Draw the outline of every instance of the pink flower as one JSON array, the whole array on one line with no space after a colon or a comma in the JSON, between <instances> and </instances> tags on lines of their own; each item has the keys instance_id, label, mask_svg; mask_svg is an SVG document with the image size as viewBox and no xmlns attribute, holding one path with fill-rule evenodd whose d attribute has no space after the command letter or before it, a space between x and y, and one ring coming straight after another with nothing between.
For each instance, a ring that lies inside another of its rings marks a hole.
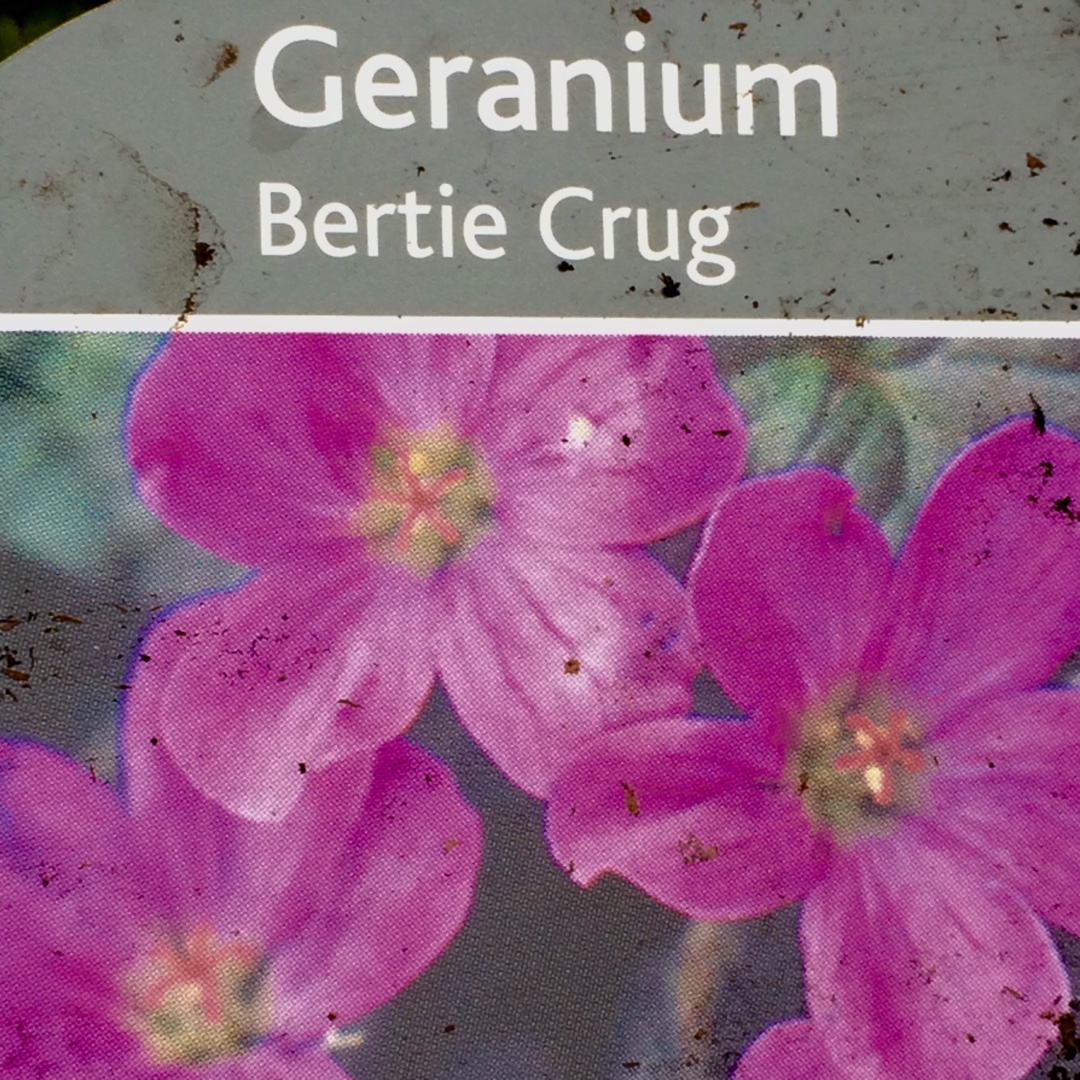
<instances>
[{"instance_id":1,"label":"pink flower","mask_svg":"<svg viewBox=\"0 0 1080 1080\"><path fill-rule=\"evenodd\" d=\"M750 720L667 719L601 735L555 785L548 824L553 850L583 884L613 869L672 907L698 919L744 919L799 899L809 1020L769 1033L753 1055L774 1065L744 1075L797 1077L806 1062L825 1059L840 1076L886 1078L1019 1077L1029 1069L1056 1035L1054 1019L1069 1006L1066 976L1041 918L1080 934L1080 690L1044 686L1080 641L1080 532L1072 494L1080 495L1080 442L1061 432L1036 433L1027 419L1013 421L968 446L939 477L895 563L879 528L855 507L848 482L822 470L802 469L749 482L726 496L715 511L691 576L691 592L709 668Z\"/></svg>"},{"instance_id":2,"label":"pink flower","mask_svg":"<svg viewBox=\"0 0 1080 1080\"><path fill-rule=\"evenodd\" d=\"M328 1050L342 1040L338 1030L389 999L430 965L447 946L469 911L480 855L480 822L459 795L446 768L423 751L400 740L386 744L375 758L343 763L314 777L289 817L280 823L255 823L234 816L197 793L138 720L128 734L130 810L113 790L51 750L24 744L0 743L0 1073L15 1080L345 1080Z\"/></svg>"},{"instance_id":3,"label":"pink flower","mask_svg":"<svg viewBox=\"0 0 1080 1080\"><path fill-rule=\"evenodd\" d=\"M261 572L234 592L212 595L167 617L145 642L131 698L154 704L177 761L200 788L238 812L263 820L284 812L303 787L297 761L313 769L399 734L416 716L438 674L464 724L509 777L530 792L542 793L576 741L617 718L656 716L686 707L692 652L681 588L639 546L704 517L719 491L741 475L745 434L735 407L717 384L705 344L685 339L258 335L176 335L135 386L128 426L130 454L141 496L164 521L191 540ZM170 677L146 679L162 659Z\"/></svg>"}]
</instances>

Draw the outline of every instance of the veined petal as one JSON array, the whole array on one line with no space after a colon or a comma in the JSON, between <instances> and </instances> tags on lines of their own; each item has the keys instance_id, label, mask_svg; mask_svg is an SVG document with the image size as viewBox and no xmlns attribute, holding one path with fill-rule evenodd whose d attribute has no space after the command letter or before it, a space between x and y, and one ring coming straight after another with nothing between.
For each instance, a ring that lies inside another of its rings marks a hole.
<instances>
[{"instance_id":1,"label":"veined petal","mask_svg":"<svg viewBox=\"0 0 1080 1080\"><path fill-rule=\"evenodd\" d=\"M689 590L707 664L721 686L744 709L789 715L808 702L824 700L836 684L859 673L867 644L877 631L891 574L891 556L885 538L875 524L853 506L855 491L845 479L820 469L800 469L747 482L732 490L720 503L707 526L689 580Z\"/></svg>"},{"instance_id":2,"label":"veined petal","mask_svg":"<svg viewBox=\"0 0 1080 1080\"><path fill-rule=\"evenodd\" d=\"M353 369L379 401L381 423L392 426L399 425L421 432L430 431L446 423L460 437L471 441L488 421L494 367L507 339L480 335L377 334L373 335L355 335L339 339L350 355Z\"/></svg>"},{"instance_id":3,"label":"veined petal","mask_svg":"<svg viewBox=\"0 0 1080 1080\"><path fill-rule=\"evenodd\" d=\"M529 792L542 796L553 776L569 761L577 744L601 728L686 710L696 663L684 592L656 561L640 552L553 548L521 551L508 542L502 550L494 537L482 553L479 547L467 564L445 579L440 592L442 609L436 641L439 671L462 723L509 778Z\"/></svg>"},{"instance_id":4,"label":"veined petal","mask_svg":"<svg viewBox=\"0 0 1080 1080\"><path fill-rule=\"evenodd\" d=\"M955 705L989 694L1033 689L1047 680L1080 640L1080 440L1052 429L1040 436L1026 418L1012 421L966 447L942 475L922 507L897 567L891 601L898 618L884 664L893 677L942 714Z\"/></svg>"},{"instance_id":5,"label":"veined petal","mask_svg":"<svg viewBox=\"0 0 1080 1080\"><path fill-rule=\"evenodd\" d=\"M934 777L931 791L937 824L956 842L984 854L1001 876L1012 882L1045 920L1080 935L1080 780L1075 763L1080 759L1080 690L1054 689L999 698L974 706L938 734L935 751L942 765Z\"/></svg>"},{"instance_id":6,"label":"veined petal","mask_svg":"<svg viewBox=\"0 0 1080 1080\"><path fill-rule=\"evenodd\" d=\"M504 499L496 508L501 519L516 528L544 537L570 537L579 542L616 544L649 542L705 517L719 493L743 475L746 431L736 406L717 381L710 351L700 338L561 337L501 338L487 437L496 484Z\"/></svg>"},{"instance_id":7,"label":"veined petal","mask_svg":"<svg viewBox=\"0 0 1080 1080\"><path fill-rule=\"evenodd\" d=\"M801 928L808 1007L833 1061L845 1074L893 1080L932 1077L936 1080L1011 1079L1025 1075L1056 1037L1055 1016L1068 1009L1069 983L1048 933L1027 906L987 877L985 866L930 839L925 843L911 824L890 836L863 841L835 862L827 878L804 900Z\"/></svg>"},{"instance_id":8,"label":"veined petal","mask_svg":"<svg viewBox=\"0 0 1080 1080\"><path fill-rule=\"evenodd\" d=\"M383 747L376 759L370 791L348 828L328 837L325 846L309 841L307 858L289 893L303 929L283 939L274 956L275 1010L279 1027L300 1035L324 1034L337 1023L347 1024L388 1000L420 974L448 947L471 907L482 844L480 818L459 794L449 770L430 754L399 739ZM336 765L310 794L320 800L324 823L348 806Z\"/></svg>"},{"instance_id":9,"label":"veined petal","mask_svg":"<svg viewBox=\"0 0 1080 1080\"><path fill-rule=\"evenodd\" d=\"M422 593L404 568L385 568L358 577L355 566L345 565L309 581L282 571L269 571L231 591L209 595L174 611L156 625L143 643L125 708L154 718L168 750L199 789L238 814L271 821L285 814L300 795L307 774L352 752L371 749L405 729L416 716L432 683L432 664L425 644L426 622Z\"/></svg>"},{"instance_id":10,"label":"veined petal","mask_svg":"<svg viewBox=\"0 0 1080 1080\"><path fill-rule=\"evenodd\" d=\"M379 419L356 339L331 335L176 334L136 382L127 419L128 451L140 496L165 523L187 538L228 559L253 566L296 557L296 552L343 537L358 501L369 448Z\"/></svg>"},{"instance_id":11,"label":"veined petal","mask_svg":"<svg viewBox=\"0 0 1080 1080\"><path fill-rule=\"evenodd\" d=\"M174 761L154 717L130 710L123 732L126 791L133 816L131 833L144 852L148 891L153 892L156 915L182 927L194 920L236 932L242 939L268 947L301 930L310 909L297 905L294 891L312 888L302 868L316 850L339 849L361 812L370 782L372 758L364 752L353 754L334 768L306 774L302 792L291 812L275 822L254 821L232 813L198 791Z\"/></svg>"},{"instance_id":12,"label":"veined petal","mask_svg":"<svg viewBox=\"0 0 1080 1080\"><path fill-rule=\"evenodd\" d=\"M767 1029L749 1046L740 1059L731 1080L846 1080L845 1075L838 1070L830 1059L819 1034L812 1021L803 1018L776 1024Z\"/></svg>"},{"instance_id":13,"label":"veined petal","mask_svg":"<svg viewBox=\"0 0 1080 1080\"><path fill-rule=\"evenodd\" d=\"M781 783L782 755L767 740L759 723L733 720L667 720L635 725L604 733L591 741L554 785L549 800L547 831L552 852L580 884L588 885L605 871L623 876L661 902L693 918L725 920L759 915L800 898L818 881L827 860L828 842L813 833L797 798Z\"/></svg>"}]
</instances>

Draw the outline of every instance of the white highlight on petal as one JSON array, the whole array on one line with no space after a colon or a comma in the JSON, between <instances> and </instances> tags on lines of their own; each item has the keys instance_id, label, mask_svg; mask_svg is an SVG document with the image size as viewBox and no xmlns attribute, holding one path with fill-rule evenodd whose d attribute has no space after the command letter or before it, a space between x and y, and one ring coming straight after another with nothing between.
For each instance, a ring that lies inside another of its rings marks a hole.
<instances>
[{"instance_id":1,"label":"white highlight on petal","mask_svg":"<svg viewBox=\"0 0 1080 1080\"><path fill-rule=\"evenodd\" d=\"M365 1044L365 1035L361 1032L348 1033L336 1028L332 1028L324 1037L323 1042L324 1048L328 1051L359 1047Z\"/></svg>"},{"instance_id":2,"label":"white highlight on petal","mask_svg":"<svg viewBox=\"0 0 1080 1080\"><path fill-rule=\"evenodd\" d=\"M564 441L569 445L579 449L587 446L595 431L595 427L587 417L578 415L571 418L567 429L567 433Z\"/></svg>"}]
</instances>

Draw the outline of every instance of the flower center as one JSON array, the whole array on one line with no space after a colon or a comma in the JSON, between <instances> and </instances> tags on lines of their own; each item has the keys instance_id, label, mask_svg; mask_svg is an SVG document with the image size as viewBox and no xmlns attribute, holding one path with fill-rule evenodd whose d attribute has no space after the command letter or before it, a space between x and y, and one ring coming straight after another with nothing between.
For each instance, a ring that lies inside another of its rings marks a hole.
<instances>
[{"instance_id":1,"label":"flower center","mask_svg":"<svg viewBox=\"0 0 1080 1080\"><path fill-rule=\"evenodd\" d=\"M221 940L205 922L185 936L170 935L155 942L136 969L130 987L134 1026L154 1061L165 1064L206 1064L243 1053L270 1030L270 1006L265 959L249 943Z\"/></svg>"},{"instance_id":2,"label":"flower center","mask_svg":"<svg viewBox=\"0 0 1080 1080\"><path fill-rule=\"evenodd\" d=\"M840 691L824 703L808 710L799 723L796 745L788 760L788 780L795 786L809 820L845 838L888 829L897 817L915 808L919 801L927 758L920 746L919 730L911 714L879 698L864 702L847 700L852 696Z\"/></svg>"},{"instance_id":3,"label":"flower center","mask_svg":"<svg viewBox=\"0 0 1080 1080\"><path fill-rule=\"evenodd\" d=\"M426 575L469 550L489 528L495 491L490 476L478 452L444 425L427 433L392 431L373 449L371 475L364 500L352 517L352 531L367 538L371 550L379 557L405 565L419 575Z\"/></svg>"},{"instance_id":4,"label":"flower center","mask_svg":"<svg viewBox=\"0 0 1080 1080\"><path fill-rule=\"evenodd\" d=\"M904 712L896 709L889 718L887 727L879 727L860 713L850 713L845 720L847 727L853 731L855 741L861 749L855 752L839 755L833 763L838 771L862 769L865 782L874 802L879 806L891 806L895 793L893 767L899 766L914 774L925 768L925 758L919 750L902 745L902 740L910 721Z\"/></svg>"}]
</instances>

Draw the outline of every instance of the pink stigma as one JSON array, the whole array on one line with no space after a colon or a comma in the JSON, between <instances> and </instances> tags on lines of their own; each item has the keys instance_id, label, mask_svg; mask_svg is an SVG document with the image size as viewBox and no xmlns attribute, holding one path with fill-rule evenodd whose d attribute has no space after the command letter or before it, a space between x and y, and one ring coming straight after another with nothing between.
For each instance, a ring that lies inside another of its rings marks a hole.
<instances>
[{"instance_id":1,"label":"pink stigma","mask_svg":"<svg viewBox=\"0 0 1080 1080\"><path fill-rule=\"evenodd\" d=\"M870 788L875 803L880 806L891 805L895 793L892 766L900 764L910 773L917 773L925 767L925 756L917 750L901 746L901 739L908 719L902 711L895 711L890 715L887 727L878 726L860 713L848 714L845 722L866 749L842 755L834 761L835 768L842 771L864 768L878 770L880 774L880 786Z\"/></svg>"},{"instance_id":2,"label":"pink stigma","mask_svg":"<svg viewBox=\"0 0 1080 1080\"><path fill-rule=\"evenodd\" d=\"M426 486L411 468L408 452L398 451L397 456L400 472L406 490L393 492L379 487L373 493L374 500L400 506L405 510L405 516L394 542L395 555L406 556L415 530L425 522L431 526L446 545L453 546L460 542L461 534L455 525L445 517L437 504L452 488L468 479L468 472L462 467L451 469Z\"/></svg>"},{"instance_id":3,"label":"pink stigma","mask_svg":"<svg viewBox=\"0 0 1080 1080\"><path fill-rule=\"evenodd\" d=\"M253 949L241 943L218 945L211 927L203 922L191 933L186 942L178 946L171 943L158 943L150 953L163 972L145 993L145 1008L151 1013L161 1007L169 993L178 987L196 986L199 992L202 1008L208 1022L216 1024L222 1021L222 1006L218 989L217 973L222 964L233 961L254 967L258 958Z\"/></svg>"}]
</instances>

